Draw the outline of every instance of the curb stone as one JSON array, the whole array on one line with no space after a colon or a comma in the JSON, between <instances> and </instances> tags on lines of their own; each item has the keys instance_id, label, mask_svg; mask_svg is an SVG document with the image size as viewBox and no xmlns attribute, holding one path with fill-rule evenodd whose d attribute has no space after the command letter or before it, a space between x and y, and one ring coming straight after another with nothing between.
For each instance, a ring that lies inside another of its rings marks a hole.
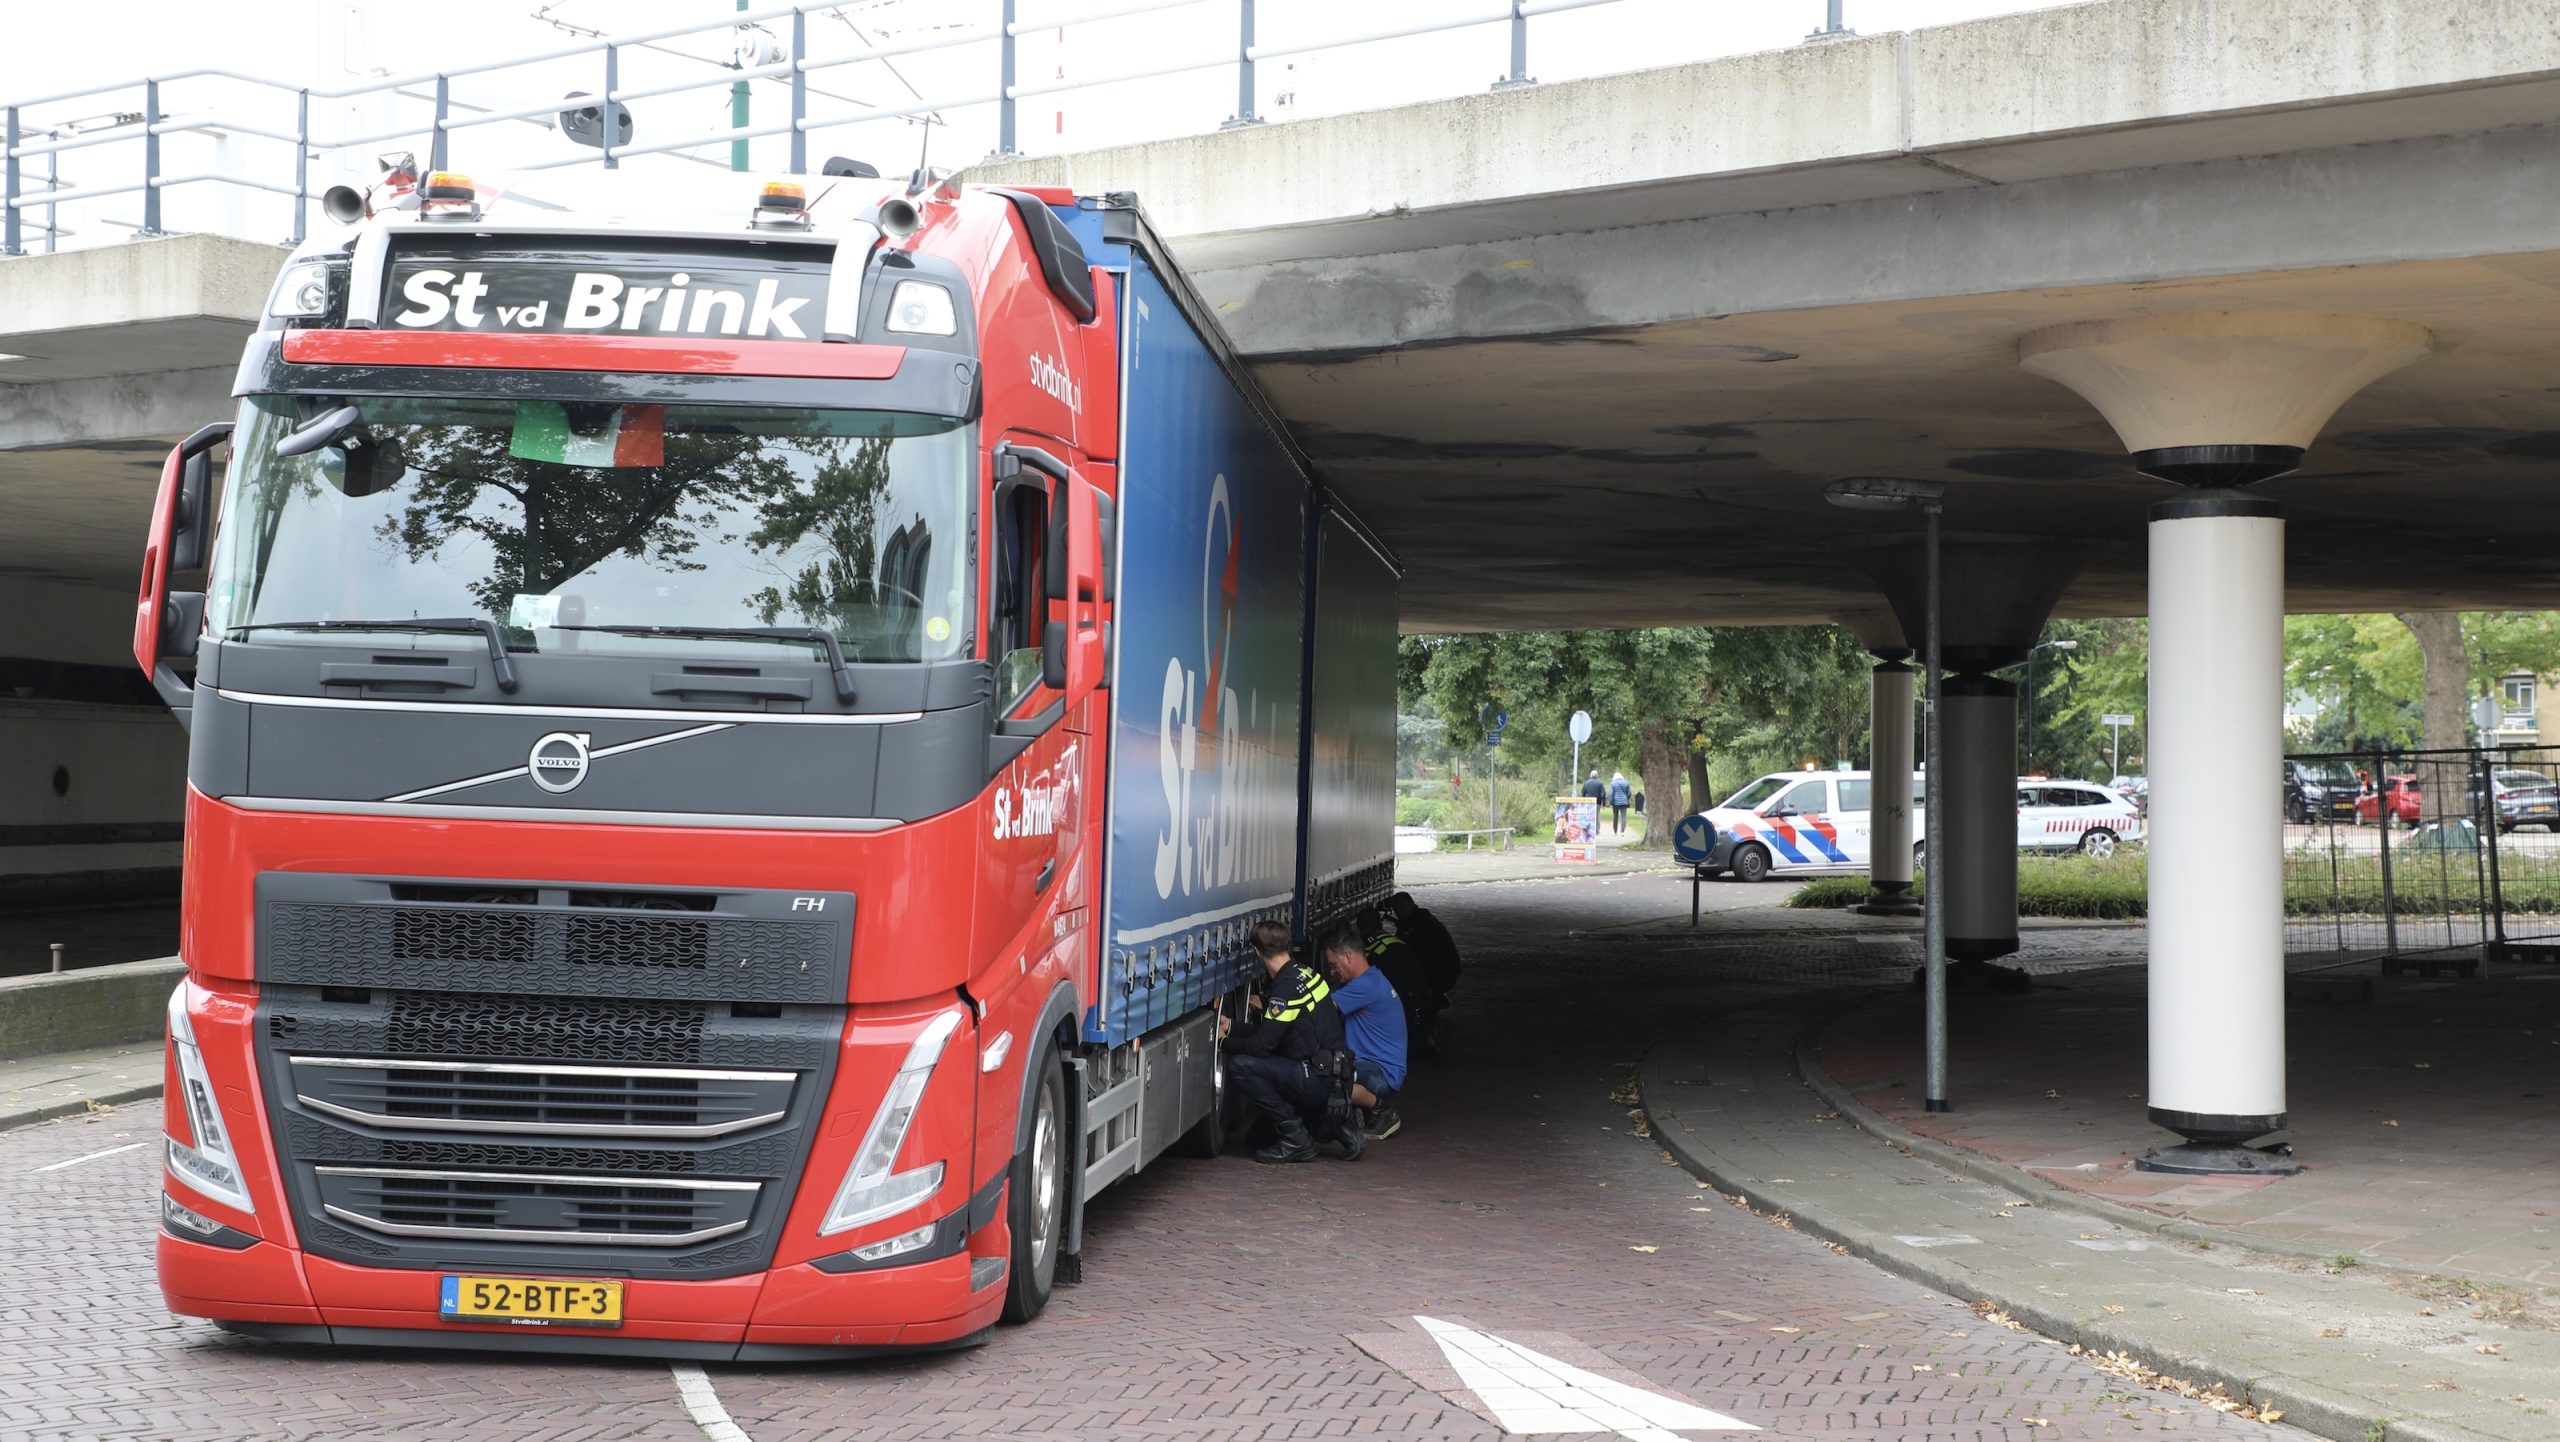
<instances>
[{"instance_id":1,"label":"curb stone","mask_svg":"<svg viewBox=\"0 0 2560 1442\"><path fill-rule=\"evenodd\" d=\"M2506 1442L2495 1435L2436 1418L2403 1418L2386 1415L2376 1401L2287 1374L2262 1372L2149 1339L2142 1326L2118 1320L2084 1320L2025 1292L1987 1291L1980 1280L1952 1262L1857 1221L1833 1215L1781 1187L1741 1175L1710 1146L1666 1120L1678 1114L1666 1108L1657 1115L1656 1102L1672 1095L1663 1063L1669 1046L1648 1048L1638 1069L1638 1094L1655 1139L1686 1169L1728 1196L1738 1196L1755 1209L1787 1218L1797 1230L1841 1247L1881 1268L1968 1304L1986 1301L2057 1346L2075 1343L2088 1352L2125 1352L2151 1368L2207 1386L2220 1382L2235 1398L2282 1408L2285 1423L2343 1442L2377 1436L2389 1442ZM1805 1015L1792 1054L1798 1055L1827 1017ZM1970 1169L1958 1174L2023 1198L2026 1194L2015 1185ZM1885 1142L1883 1133L1863 1128L1874 1141Z\"/></svg>"},{"instance_id":2,"label":"curb stone","mask_svg":"<svg viewBox=\"0 0 2560 1442\"><path fill-rule=\"evenodd\" d=\"M1858 1101L1852 1091L1822 1068L1817 1056L1822 1033L1845 1016L1834 1016L1810 1025L1795 1045L1794 1062L1799 1079L1857 1129L1947 1170L2013 1193L2036 1204L2075 1211L2134 1230L2238 1249L2326 1262L2335 1251L2275 1238L2263 1238L2090 1196L2035 1174L1954 1145L1910 1132ZM2384 1258L2358 1255L2357 1266L2430 1281L2444 1280L2439 1274Z\"/></svg>"},{"instance_id":3,"label":"curb stone","mask_svg":"<svg viewBox=\"0 0 2560 1442\"><path fill-rule=\"evenodd\" d=\"M0 1132L12 1130L85 1113L94 1105L111 1106L159 1098L163 1092L163 1083L155 1082L106 1092L90 1097L44 1104L19 1111L0 1113Z\"/></svg>"}]
</instances>

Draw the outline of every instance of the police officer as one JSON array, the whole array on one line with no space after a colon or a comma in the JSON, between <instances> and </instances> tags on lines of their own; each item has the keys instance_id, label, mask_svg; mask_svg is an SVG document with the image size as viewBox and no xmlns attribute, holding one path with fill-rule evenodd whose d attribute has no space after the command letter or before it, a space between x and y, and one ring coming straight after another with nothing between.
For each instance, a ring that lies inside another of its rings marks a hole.
<instances>
[{"instance_id":1,"label":"police officer","mask_svg":"<svg viewBox=\"0 0 2560 1442\"><path fill-rule=\"evenodd\" d=\"M1422 950L1386 928L1380 912L1372 906L1358 911L1355 921L1371 965L1384 974L1395 990L1405 1012L1408 1042L1415 1053L1428 1060L1437 1061L1440 994L1432 985Z\"/></svg>"},{"instance_id":2,"label":"police officer","mask_svg":"<svg viewBox=\"0 0 2560 1442\"><path fill-rule=\"evenodd\" d=\"M1230 1083L1276 1129L1276 1140L1252 1154L1258 1163L1281 1164L1313 1160L1318 1136L1341 1143L1343 1160L1358 1160L1366 1145L1360 1126L1335 1117L1331 1082L1311 1064L1345 1054L1343 1025L1328 984L1315 968L1291 958L1288 927L1268 920L1253 927L1250 941L1265 972L1249 1003L1250 1017L1235 1024L1221 1017Z\"/></svg>"}]
</instances>

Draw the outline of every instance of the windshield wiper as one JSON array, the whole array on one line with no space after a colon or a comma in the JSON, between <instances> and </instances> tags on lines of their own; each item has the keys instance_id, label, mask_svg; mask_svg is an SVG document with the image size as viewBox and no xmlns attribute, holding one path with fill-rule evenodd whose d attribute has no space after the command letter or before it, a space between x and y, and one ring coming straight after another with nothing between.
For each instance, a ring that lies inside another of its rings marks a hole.
<instances>
[{"instance_id":1,"label":"windshield wiper","mask_svg":"<svg viewBox=\"0 0 2560 1442\"><path fill-rule=\"evenodd\" d=\"M306 630L313 631L360 630L444 634L475 633L485 637L494 677L502 693L514 694L520 686L506 648L503 634L496 622L487 618L451 618L414 618L375 620L307 620L250 623L227 628L239 632L267 630Z\"/></svg>"},{"instance_id":2,"label":"windshield wiper","mask_svg":"<svg viewBox=\"0 0 2560 1442\"><path fill-rule=\"evenodd\" d=\"M747 627L620 625L556 625L546 629L576 632L596 632L626 636L683 639L754 639L815 644L823 651L831 672L835 691L841 703L852 704L856 695L854 680L834 632L818 627Z\"/></svg>"}]
</instances>

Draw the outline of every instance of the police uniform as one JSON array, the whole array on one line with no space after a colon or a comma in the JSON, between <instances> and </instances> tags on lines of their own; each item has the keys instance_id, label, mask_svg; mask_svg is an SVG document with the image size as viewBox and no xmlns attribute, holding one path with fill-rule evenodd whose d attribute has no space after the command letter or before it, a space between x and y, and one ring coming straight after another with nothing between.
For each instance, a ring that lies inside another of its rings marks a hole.
<instances>
[{"instance_id":1,"label":"police uniform","mask_svg":"<svg viewBox=\"0 0 2560 1442\"><path fill-rule=\"evenodd\" d=\"M1255 1153L1257 1161L1284 1162L1312 1159L1317 1135L1344 1140L1348 1157L1358 1155L1357 1129L1342 1130L1329 1116L1330 1084L1309 1065L1326 1054L1344 1052L1343 1026L1326 981L1311 965L1293 960L1265 978L1258 990L1263 1002L1258 1017L1236 1024L1225 1043L1230 1081L1254 1109L1273 1124L1279 1140Z\"/></svg>"},{"instance_id":2,"label":"police uniform","mask_svg":"<svg viewBox=\"0 0 2560 1442\"><path fill-rule=\"evenodd\" d=\"M1427 1057L1436 1053L1436 1022L1440 1007L1438 990L1432 985L1421 949L1393 932L1382 932L1365 947L1372 966L1386 976L1403 1005L1409 1042Z\"/></svg>"}]
</instances>

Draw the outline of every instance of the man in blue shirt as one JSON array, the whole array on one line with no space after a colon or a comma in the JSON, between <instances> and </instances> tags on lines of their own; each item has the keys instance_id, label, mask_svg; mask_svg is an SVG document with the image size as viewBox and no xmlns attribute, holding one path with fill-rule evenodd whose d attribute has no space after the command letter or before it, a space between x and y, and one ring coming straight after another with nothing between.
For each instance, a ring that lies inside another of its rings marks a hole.
<instances>
[{"instance_id":1,"label":"man in blue shirt","mask_svg":"<svg viewBox=\"0 0 2560 1442\"><path fill-rule=\"evenodd\" d=\"M1344 924L1325 936L1322 949L1323 962L1335 981L1331 998L1341 1016L1346 1045L1354 1059L1353 1104L1365 1111L1363 1130L1368 1140L1382 1140L1400 1130L1400 1118L1390 1104L1405 1079L1407 1059L1407 1030L1404 1006L1385 974L1372 966L1358 930Z\"/></svg>"}]
</instances>

